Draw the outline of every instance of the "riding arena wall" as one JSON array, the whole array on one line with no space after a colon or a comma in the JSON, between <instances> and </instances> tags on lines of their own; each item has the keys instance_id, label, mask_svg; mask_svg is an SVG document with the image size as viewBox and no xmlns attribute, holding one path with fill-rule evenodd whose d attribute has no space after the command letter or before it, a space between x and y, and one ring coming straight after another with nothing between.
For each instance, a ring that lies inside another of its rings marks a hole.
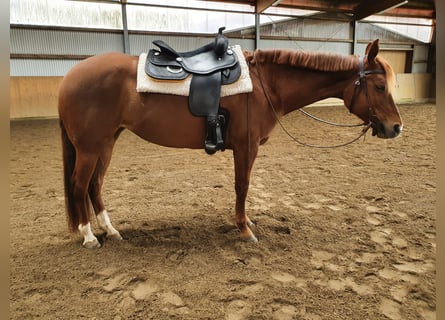
<instances>
[{"instance_id":1,"label":"riding arena wall","mask_svg":"<svg viewBox=\"0 0 445 320\"><path fill-rule=\"evenodd\" d=\"M214 34L193 34L158 32L129 31L128 49L124 49L123 34L121 30L25 25L10 25L10 119L49 118L57 118L57 97L59 84L66 72L80 61L90 56L111 51L126 52L135 56L148 51L152 46L152 40L162 39L179 51L187 51L213 41ZM305 19L304 24L298 19L291 19L283 22L262 25L260 29L261 41L257 44L257 48L283 48L301 50L326 51L344 54L363 54L367 43L376 39L380 39L381 54L395 67L397 85L394 95L397 103L431 102L435 100L435 76L433 46L423 43L380 28L370 23L359 23L357 29L357 39L353 42L350 22L337 20ZM231 44L238 44L245 50L254 50L256 42L253 27L225 32ZM342 104L342 100L331 98L316 103L317 106Z\"/></svg>"}]
</instances>

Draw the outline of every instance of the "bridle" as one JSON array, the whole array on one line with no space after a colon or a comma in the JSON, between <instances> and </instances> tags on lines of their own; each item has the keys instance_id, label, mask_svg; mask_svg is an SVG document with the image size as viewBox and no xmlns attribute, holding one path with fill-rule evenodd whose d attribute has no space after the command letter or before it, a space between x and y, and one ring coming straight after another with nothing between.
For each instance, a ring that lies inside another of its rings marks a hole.
<instances>
[{"instance_id":1,"label":"bridle","mask_svg":"<svg viewBox=\"0 0 445 320\"><path fill-rule=\"evenodd\" d=\"M355 86L354 93L349 106L348 107L349 111L352 113L355 101L361 89L364 93L366 98L369 105L370 119L370 123L372 117L375 116L374 110L372 106L369 101L368 90L366 80L366 76L370 74L383 74L386 72L380 69L364 70L364 59L368 56L364 56L359 58L359 78L355 82Z\"/></svg>"},{"instance_id":2,"label":"bridle","mask_svg":"<svg viewBox=\"0 0 445 320\"><path fill-rule=\"evenodd\" d=\"M263 82L259 64L257 64L258 73L261 86L271 108L278 123L283 130L291 139L300 144L305 146L317 148L335 148L345 146L353 143L358 140L367 133L368 130L372 127L373 131L378 124L372 119L378 119L369 100L368 91L366 80L366 76L370 74L383 74L386 72L380 69L364 70L364 60L368 56L359 57L359 67L358 78L355 82L354 92L350 103L348 107L349 112L352 113L356 98L362 90L368 103L369 115L369 122L356 125L349 125L337 124L320 119L300 109L299 110L308 116L318 121L335 126L348 127L365 126L359 136L350 141L336 145L328 146L323 146L310 144L300 141L288 132L281 122ZM254 56L255 58L255 51Z\"/></svg>"}]
</instances>

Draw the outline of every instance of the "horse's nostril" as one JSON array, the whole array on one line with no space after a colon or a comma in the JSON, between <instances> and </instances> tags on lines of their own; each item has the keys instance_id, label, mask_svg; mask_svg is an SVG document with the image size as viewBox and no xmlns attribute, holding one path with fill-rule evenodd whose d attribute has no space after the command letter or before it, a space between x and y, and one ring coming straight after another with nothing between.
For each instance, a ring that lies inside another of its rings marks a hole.
<instances>
[{"instance_id":1,"label":"horse's nostril","mask_svg":"<svg viewBox=\"0 0 445 320\"><path fill-rule=\"evenodd\" d=\"M401 133L401 126L399 124L395 124L397 125L394 125L394 131L397 135Z\"/></svg>"},{"instance_id":2,"label":"horse's nostril","mask_svg":"<svg viewBox=\"0 0 445 320\"><path fill-rule=\"evenodd\" d=\"M384 134L386 130L385 131L385 127L383 123L379 123L379 131Z\"/></svg>"}]
</instances>

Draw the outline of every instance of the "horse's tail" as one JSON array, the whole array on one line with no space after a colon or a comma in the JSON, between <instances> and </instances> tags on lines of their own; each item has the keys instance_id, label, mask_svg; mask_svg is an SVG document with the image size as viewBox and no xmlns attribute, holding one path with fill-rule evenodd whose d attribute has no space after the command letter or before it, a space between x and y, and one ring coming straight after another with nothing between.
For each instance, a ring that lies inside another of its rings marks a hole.
<instances>
[{"instance_id":1,"label":"horse's tail","mask_svg":"<svg viewBox=\"0 0 445 320\"><path fill-rule=\"evenodd\" d=\"M76 158L76 152L74 146L70 140L68 136L64 125L61 119L60 122L61 134L63 157L64 185L65 199L65 205L67 216L69 229L72 231L76 231L78 227L80 221L80 217L75 208L75 204L73 192L72 175L73 175Z\"/></svg>"}]
</instances>

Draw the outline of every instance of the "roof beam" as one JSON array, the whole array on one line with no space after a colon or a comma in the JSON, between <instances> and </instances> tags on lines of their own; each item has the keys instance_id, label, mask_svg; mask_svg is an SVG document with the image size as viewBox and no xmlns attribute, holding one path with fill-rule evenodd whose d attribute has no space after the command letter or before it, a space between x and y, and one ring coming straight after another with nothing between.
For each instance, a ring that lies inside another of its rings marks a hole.
<instances>
[{"instance_id":1,"label":"roof beam","mask_svg":"<svg viewBox=\"0 0 445 320\"><path fill-rule=\"evenodd\" d=\"M282 1L280 0L257 0L256 3L255 13L261 13L266 10L271 6L279 5L277 4Z\"/></svg>"},{"instance_id":2,"label":"roof beam","mask_svg":"<svg viewBox=\"0 0 445 320\"><path fill-rule=\"evenodd\" d=\"M421 9L407 8L403 7L401 8L397 8L391 9L385 12L385 15L392 16L410 17L415 18L417 18L436 19L435 9Z\"/></svg>"},{"instance_id":3,"label":"roof beam","mask_svg":"<svg viewBox=\"0 0 445 320\"><path fill-rule=\"evenodd\" d=\"M354 16L355 20L360 20L365 18L371 15L377 14L400 6L409 2L406 0L382 0L378 1L374 0L362 0L357 6L354 13L355 17Z\"/></svg>"},{"instance_id":4,"label":"roof beam","mask_svg":"<svg viewBox=\"0 0 445 320\"><path fill-rule=\"evenodd\" d=\"M280 7L295 8L309 10L328 12L353 13L354 8L352 4L347 3L343 3L338 1L318 0L283 0L279 3Z\"/></svg>"}]
</instances>

